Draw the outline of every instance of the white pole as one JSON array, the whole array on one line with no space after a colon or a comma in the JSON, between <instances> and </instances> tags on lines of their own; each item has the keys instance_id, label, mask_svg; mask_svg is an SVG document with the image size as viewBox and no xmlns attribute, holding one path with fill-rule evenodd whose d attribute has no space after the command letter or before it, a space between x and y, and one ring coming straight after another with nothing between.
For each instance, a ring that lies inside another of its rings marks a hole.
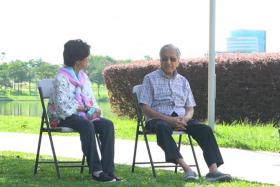
<instances>
[{"instance_id":1,"label":"white pole","mask_svg":"<svg viewBox=\"0 0 280 187\"><path fill-rule=\"evenodd\" d=\"M216 4L215 0L210 0L210 11L209 30L209 54L208 73L208 123L212 129L214 129L215 123L215 106L216 84L215 65L215 4Z\"/></svg>"}]
</instances>

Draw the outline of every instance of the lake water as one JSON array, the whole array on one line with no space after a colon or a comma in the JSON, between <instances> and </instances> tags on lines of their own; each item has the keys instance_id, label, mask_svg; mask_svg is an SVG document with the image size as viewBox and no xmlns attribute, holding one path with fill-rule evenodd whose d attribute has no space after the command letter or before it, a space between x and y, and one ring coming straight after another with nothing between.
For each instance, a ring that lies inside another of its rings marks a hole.
<instances>
[{"instance_id":1,"label":"lake water","mask_svg":"<svg viewBox=\"0 0 280 187\"><path fill-rule=\"evenodd\" d=\"M42 110L40 101L39 100L37 101L0 101L0 115L6 115L25 116L34 116L41 117ZM102 115L107 117L108 118L115 117L116 115L111 112L109 102L106 100L98 100L98 104L102 111ZM46 103L45 102L47 108L47 101Z\"/></svg>"},{"instance_id":2,"label":"lake water","mask_svg":"<svg viewBox=\"0 0 280 187\"><path fill-rule=\"evenodd\" d=\"M41 105L40 101L0 101L0 115L6 115L25 116L41 116L42 108L41 110Z\"/></svg>"}]
</instances>

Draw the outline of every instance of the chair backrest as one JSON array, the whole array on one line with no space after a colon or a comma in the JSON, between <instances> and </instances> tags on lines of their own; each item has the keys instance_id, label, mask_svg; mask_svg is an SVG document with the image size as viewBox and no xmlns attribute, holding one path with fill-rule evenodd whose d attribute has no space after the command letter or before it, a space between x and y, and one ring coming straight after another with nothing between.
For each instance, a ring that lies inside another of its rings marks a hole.
<instances>
[{"instance_id":1,"label":"chair backrest","mask_svg":"<svg viewBox=\"0 0 280 187\"><path fill-rule=\"evenodd\" d=\"M51 90L53 86L53 79L42 79L44 80L40 80L38 83L38 87L40 95L40 97L42 97L41 99L49 98L50 96Z\"/></svg>"},{"instance_id":2,"label":"chair backrest","mask_svg":"<svg viewBox=\"0 0 280 187\"><path fill-rule=\"evenodd\" d=\"M42 108L42 112L41 129L42 129L45 123L47 128L50 128L49 121L46 108L45 105L45 99L48 99L50 96L53 85L53 79L43 79L38 82L38 89L40 97L41 104Z\"/></svg>"},{"instance_id":3,"label":"chair backrest","mask_svg":"<svg viewBox=\"0 0 280 187\"><path fill-rule=\"evenodd\" d=\"M142 123L144 118L142 110L139 103L139 100L138 100L140 96L142 89L142 85L140 84L141 85L136 85L134 86L132 91L133 95L134 102L136 107L135 110L136 108L137 118L138 122L141 122Z\"/></svg>"},{"instance_id":4,"label":"chair backrest","mask_svg":"<svg viewBox=\"0 0 280 187\"><path fill-rule=\"evenodd\" d=\"M142 90L142 86L140 83L139 85L135 85L133 88L133 94L136 94L137 98L137 102L139 98Z\"/></svg>"}]
</instances>

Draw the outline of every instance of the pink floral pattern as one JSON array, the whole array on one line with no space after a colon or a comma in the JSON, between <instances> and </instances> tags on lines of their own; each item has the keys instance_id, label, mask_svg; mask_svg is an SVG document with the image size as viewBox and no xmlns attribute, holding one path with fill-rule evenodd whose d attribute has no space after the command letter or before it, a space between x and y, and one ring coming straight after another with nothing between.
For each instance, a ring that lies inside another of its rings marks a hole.
<instances>
[{"instance_id":1,"label":"pink floral pattern","mask_svg":"<svg viewBox=\"0 0 280 187\"><path fill-rule=\"evenodd\" d=\"M70 116L73 114L78 114L77 109L79 104L75 98L75 95L76 87L72 84L70 82L66 77L61 74L58 73L55 78L53 82L53 89L51 92L51 94L48 105L48 114L50 122L52 127L56 127L59 123L60 120L64 120L65 118ZM93 107L98 108L94 97L93 94L91 86L92 85L90 81L86 75L86 80L84 85L81 91L86 96L84 97L88 98L86 104L89 107Z\"/></svg>"},{"instance_id":2,"label":"pink floral pattern","mask_svg":"<svg viewBox=\"0 0 280 187\"><path fill-rule=\"evenodd\" d=\"M60 121L58 120L52 120L50 124L51 124L51 128L56 128L58 125Z\"/></svg>"}]
</instances>

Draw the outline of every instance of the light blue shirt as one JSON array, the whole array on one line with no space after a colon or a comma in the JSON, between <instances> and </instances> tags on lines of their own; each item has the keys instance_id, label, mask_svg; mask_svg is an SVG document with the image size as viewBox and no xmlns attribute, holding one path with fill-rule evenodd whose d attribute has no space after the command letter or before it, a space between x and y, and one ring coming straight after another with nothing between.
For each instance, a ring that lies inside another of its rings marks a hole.
<instances>
[{"instance_id":1,"label":"light blue shirt","mask_svg":"<svg viewBox=\"0 0 280 187\"><path fill-rule=\"evenodd\" d=\"M142 86L142 91L139 99L139 103L145 104L149 106L154 110L161 113L167 115L171 115L174 111L180 116L184 116L186 112L186 107L192 107L196 106L196 105L189 83L187 79L175 71L173 76L169 79L162 70L158 68L158 70L152 72L146 75L144 78ZM145 116L147 122L152 119L147 116Z\"/></svg>"}]
</instances>

